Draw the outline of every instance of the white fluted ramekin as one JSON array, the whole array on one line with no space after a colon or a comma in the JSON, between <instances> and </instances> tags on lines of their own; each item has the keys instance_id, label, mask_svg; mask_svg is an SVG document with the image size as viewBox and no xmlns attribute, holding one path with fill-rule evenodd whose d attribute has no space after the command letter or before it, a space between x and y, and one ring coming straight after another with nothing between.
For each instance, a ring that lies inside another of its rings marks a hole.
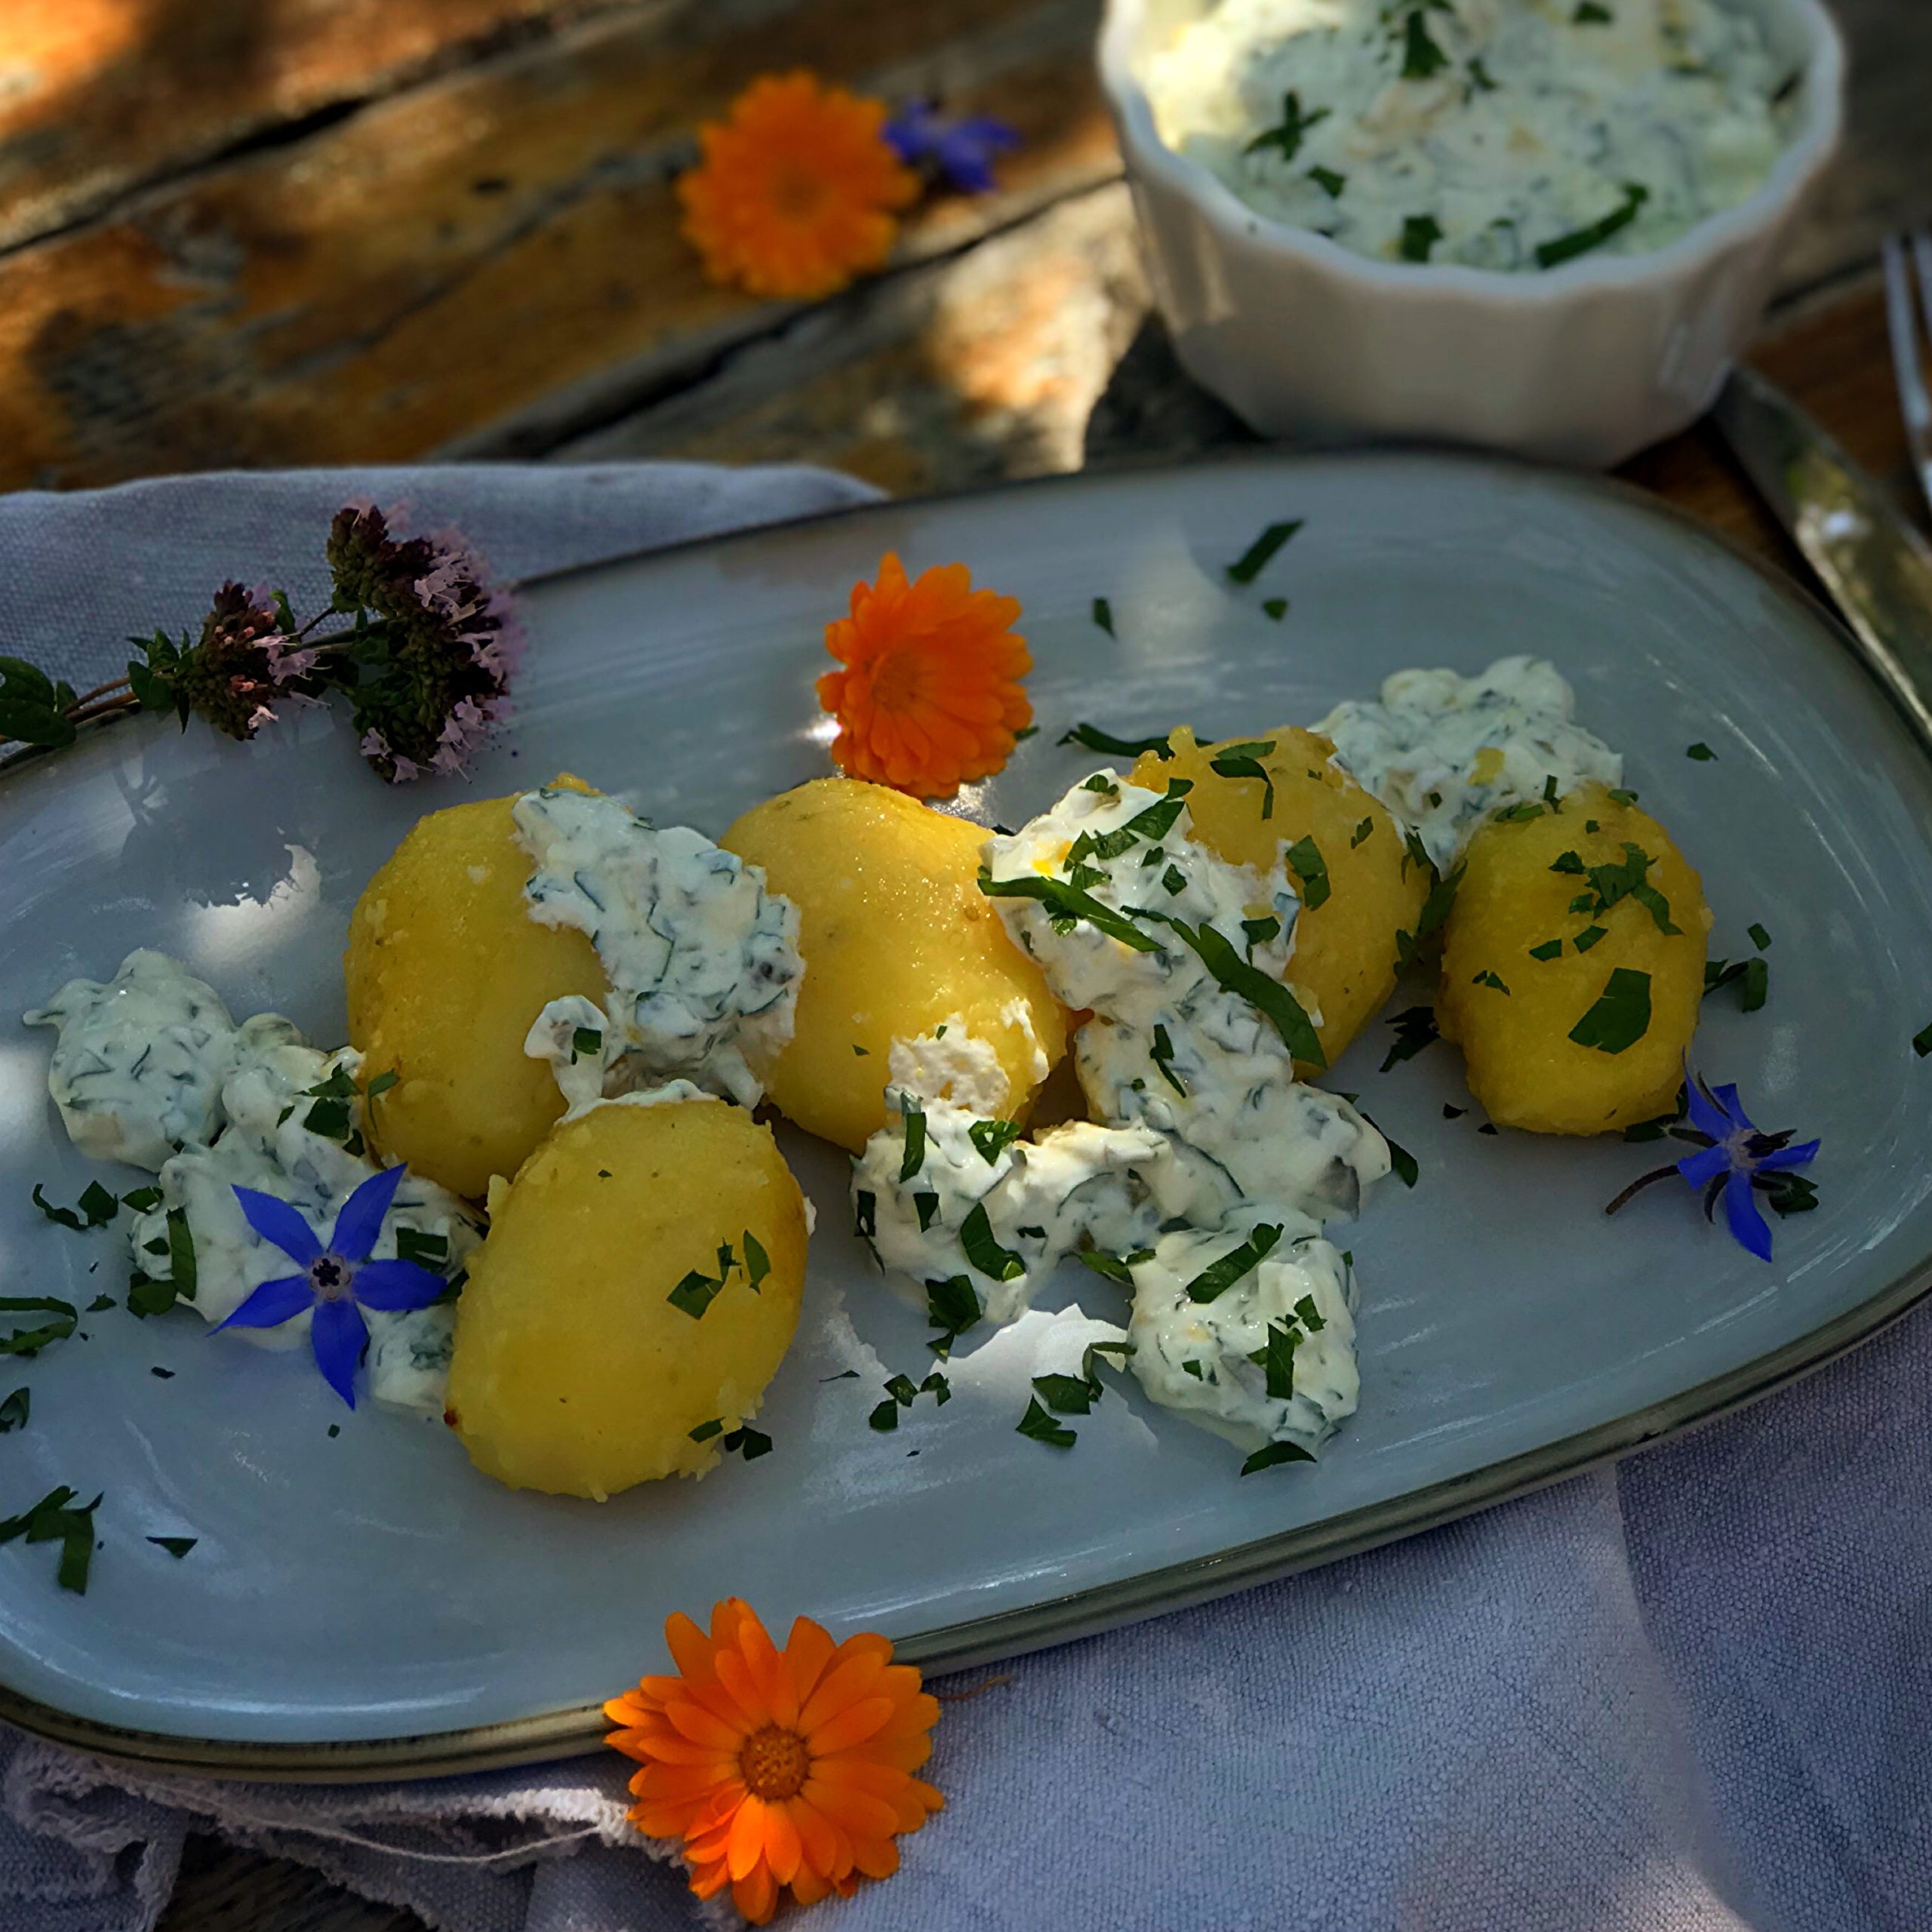
<instances>
[{"instance_id":1,"label":"white fluted ramekin","mask_svg":"<svg viewBox=\"0 0 1932 1932\"><path fill-rule=\"evenodd\" d=\"M1145 59L1206 0L1108 0L1098 60L1135 202L1155 297L1184 368L1263 435L1355 440L1424 439L1472 444L1583 466L1607 466L1687 425L1708 408L1764 309L1787 234L1835 149L1841 129L1844 45L1820 0L1751 0L1780 55L1804 72L1789 142L1767 181L1745 203L1705 220L1669 246L1639 254L1591 257L1537 274L1375 261L1251 210L1213 174L1161 141L1140 78Z\"/></svg>"}]
</instances>

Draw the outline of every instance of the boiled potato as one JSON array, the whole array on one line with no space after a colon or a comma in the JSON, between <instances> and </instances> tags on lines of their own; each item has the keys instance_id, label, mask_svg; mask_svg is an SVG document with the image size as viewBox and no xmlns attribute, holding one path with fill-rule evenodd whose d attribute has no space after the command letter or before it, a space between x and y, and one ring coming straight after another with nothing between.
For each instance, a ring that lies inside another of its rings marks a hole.
<instances>
[{"instance_id":1,"label":"boiled potato","mask_svg":"<svg viewBox=\"0 0 1932 1932\"><path fill-rule=\"evenodd\" d=\"M1436 1014L1443 1034L1462 1046L1470 1090L1497 1124L1543 1133L1591 1135L1669 1112L1684 1075L1683 1058L1698 1020L1710 917L1700 878L1655 819L1592 784L1567 795L1555 813L1540 809L1492 820L1474 835L1447 927Z\"/></svg>"},{"instance_id":2,"label":"boiled potato","mask_svg":"<svg viewBox=\"0 0 1932 1932\"><path fill-rule=\"evenodd\" d=\"M1426 869L1408 855L1401 829L1384 807L1330 761L1334 748L1325 738L1290 727L1262 733L1256 740L1199 744L1184 727L1170 734L1171 759L1143 753L1131 774L1134 783L1158 791L1174 777L1193 781L1188 803L1198 836L1224 860L1267 871L1281 844L1312 839L1327 873L1327 895L1305 879L1297 885L1306 901L1297 919L1289 978L1321 1011L1320 1039L1331 1066L1390 997L1397 977L1398 932L1414 931L1429 884ZM1272 743L1273 750L1252 755L1274 784L1272 813L1263 818L1267 786L1260 778L1217 774L1212 764L1232 743Z\"/></svg>"},{"instance_id":3,"label":"boiled potato","mask_svg":"<svg viewBox=\"0 0 1932 1932\"><path fill-rule=\"evenodd\" d=\"M803 1198L767 1128L742 1108L709 1098L644 1105L608 1103L558 1128L509 1183L494 1189L490 1233L472 1257L457 1314L447 1415L477 1467L508 1485L601 1500L635 1484L672 1474L701 1475L718 1460L721 1436L755 1414L795 1331L805 1271L808 1235ZM700 1277L697 1316L669 1299L688 1276Z\"/></svg>"},{"instance_id":4,"label":"boiled potato","mask_svg":"<svg viewBox=\"0 0 1932 1932\"><path fill-rule=\"evenodd\" d=\"M887 1120L884 1097L891 1044L954 1026L994 1050L1006 1091L981 1104L981 1112L1023 1118L1036 1088L1066 1052L1066 1019L1035 964L1011 943L994 907L976 884L986 828L940 813L888 788L839 777L814 780L752 808L730 827L721 844L764 870L770 887L798 906L805 971L792 1039L768 1073L771 1099L796 1124L856 1153Z\"/></svg>"},{"instance_id":5,"label":"boiled potato","mask_svg":"<svg viewBox=\"0 0 1932 1932\"><path fill-rule=\"evenodd\" d=\"M371 1106L372 1128L384 1152L457 1194L480 1198L493 1175L512 1176L564 1109L551 1067L525 1054L524 1040L540 1011L550 1000L574 993L601 1002L609 984L589 939L578 931L543 927L528 917L524 894L532 863L515 837L509 797L448 807L420 820L366 887L352 914L345 964L350 1043L363 1054L369 1080L393 1071L398 1080Z\"/></svg>"}]
</instances>

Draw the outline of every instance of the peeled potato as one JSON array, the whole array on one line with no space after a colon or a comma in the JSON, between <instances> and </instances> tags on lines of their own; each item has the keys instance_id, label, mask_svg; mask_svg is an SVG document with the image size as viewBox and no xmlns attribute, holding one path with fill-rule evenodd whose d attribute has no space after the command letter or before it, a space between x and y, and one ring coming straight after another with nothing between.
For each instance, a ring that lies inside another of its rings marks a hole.
<instances>
[{"instance_id":1,"label":"peeled potato","mask_svg":"<svg viewBox=\"0 0 1932 1932\"><path fill-rule=\"evenodd\" d=\"M1700 1017L1709 915L1699 878L1657 820L1593 784L1564 797L1557 812L1491 820L1474 835L1447 928L1436 1013L1443 1035L1461 1044L1470 1089L1496 1123L1537 1132L1592 1135L1669 1112L1683 1076L1683 1057ZM1627 847L1651 859L1641 883L1660 895L1674 935L1661 931L1654 909L1635 896L1617 897L1606 910L1571 909L1580 897L1601 896L1589 869L1615 865L1635 875ZM1530 952L1561 940L1561 953L1540 959ZM1579 1027L1604 1039L1593 1046L1571 1037Z\"/></svg>"},{"instance_id":2,"label":"peeled potato","mask_svg":"<svg viewBox=\"0 0 1932 1932\"><path fill-rule=\"evenodd\" d=\"M938 812L885 787L835 777L813 781L753 808L729 828L721 844L764 870L770 887L798 906L805 971L792 1039L767 1075L770 1097L798 1125L857 1153L886 1120L884 1097L891 1044L954 1026L993 1049L1006 1084L1004 1098L987 1097L981 1112L1023 1118L1035 1090L1066 1051L1066 1018L1035 964L1010 942L992 903L977 888L985 828Z\"/></svg>"},{"instance_id":3,"label":"peeled potato","mask_svg":"<svg viewBox=\"0 0 1932 1932\"><path fill-rule=\"evenodd\" d=\"M478 1469L510 1486L601 1500L635 1484L673 1474L701 1475L718 1460L721 1437L755 1414L795 1332L805 1272L808 1235L803 1198L766 1127L728 1102L704 1099L647 1105L605 1104L559 1128L494 1199L489 1235L472 1256L457 1321L447 1416ZM696 1318L669 1299L689 1274L718 1280L725 1247L724 1283ZM755 1291L756 1243L769 1267Z\"/></svg>"},{"instance_id":4,"label":"peeled potato","mask_svg":"<svg viewBox=\"0 0 1932 1932\"><path fill-rule=\"evenodd\" d=\"M1327 873L1327 896L1305 880L1298 887L1306 902L1297 918L1289 980L1309 995L1322 1016L1318 1033L1331 1065L1388 1000L1397 979L1397 933L1414 931L1429 885L1426 870L1408 855L1401 830L1385 807L1329 761L1334 748L1324 737L1288 727L1257 734L1275 749L1254 755L1275 786L1272 814L1262 817L1267 789L1262 779L1220 775L1211 768L1224 744L1199 744L1184 727L1170 734L1171 759L1143 753L1131 774L1134 783L1158 791L1174 777L1193 781L1187 802L1198 836L1224 860L1267 871L1280 845L1312 838Z\"/></svg>"},{"instance_id":5,"label":"peeled potato","mask_svg":"<svg viewBox=\"0 0 1932 1932\"><path fill-rule=\"evenodd\" d=\"M345 966L350 1043L363 1054L368 1078L393 1071L399 1078L371 1107L373 1128L383 1151L455 1193L480 1198L493 1175L513 1175L564 1109L550 1066L525 1055L524 1041L538 1013L550 1000L574 993L601 1001L608 983L589 937L577 931L543 927L528 918L524 892L532 863L515 838L509 797L450 807L420 820L365 889L351 916Z\"/></svg>"}]
</instances>

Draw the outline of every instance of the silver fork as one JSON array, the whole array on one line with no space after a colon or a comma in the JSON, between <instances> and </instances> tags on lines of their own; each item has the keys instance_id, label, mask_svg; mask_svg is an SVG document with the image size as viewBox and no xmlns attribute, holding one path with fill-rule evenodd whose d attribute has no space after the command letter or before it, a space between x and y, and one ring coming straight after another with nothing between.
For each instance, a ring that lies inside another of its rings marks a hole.
<instances>
[{"instance_id":1,"label":"silver fork","mask_svg":"<svg viewBox=\"0 0 1932 1932\"><path fill-rule=\"evenodd\" d=\"M1932 338L1932 233L1921 229L1910 235L1888 238L1884 248L1888 322L1897 384L1912 460L1929 506L1932 505L1932 395L1928 391L1921 343L1920 310L1923 310L1924 334Z\"/></svg>"}]
</instances>

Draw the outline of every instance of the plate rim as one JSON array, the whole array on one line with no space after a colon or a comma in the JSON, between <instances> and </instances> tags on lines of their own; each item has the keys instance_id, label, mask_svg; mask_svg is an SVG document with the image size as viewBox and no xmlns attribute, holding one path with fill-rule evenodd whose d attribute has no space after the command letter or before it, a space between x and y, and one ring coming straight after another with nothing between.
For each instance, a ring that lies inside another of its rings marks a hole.
<instances>
[{"instance_id":1,"label":"plate rim","mask_svg":"<svg viewBox=\"0 0 1932 1932\"><path fill-rule=\"evenodd\" d=\"M930 1672L958 1669L1084 1638L1145 1617L1168 1614L1393 1543L1541 1488L1740 1410L1826 1367L1902 1318L1932 1294L1932 1252L1863 1301L1794 1340L1690 1388L1569 1435L1424 1487L1201 1557L895 1641L897 1654ZM1628 480L1430 444L1378 449L1297 450L1263 445L1017 479L960 491L863 500L526 574L509 586L523 591L643 561L731 546L887 509L923 509L1083 483L1250 467L1402 468L1420 459L1488 475L1529 480L1577 499L1618 503L1741 562L1778 598L1817 625L1880 691L1929 765L1932 740L1838 614L1815 592L1723 530ZM499 1722L389 1737L312 1743L214 1739L122 1726L78 1715L19 1692L0 1677L0 1718L35 1737L155 1775L300 1784L356 1783L455 1775L588 1755L601 1748L608 1724L599 1702ZM29 750L0 761L0 787L11 773L42 767L50 755Z\"/></svg>"}]
</instances>

